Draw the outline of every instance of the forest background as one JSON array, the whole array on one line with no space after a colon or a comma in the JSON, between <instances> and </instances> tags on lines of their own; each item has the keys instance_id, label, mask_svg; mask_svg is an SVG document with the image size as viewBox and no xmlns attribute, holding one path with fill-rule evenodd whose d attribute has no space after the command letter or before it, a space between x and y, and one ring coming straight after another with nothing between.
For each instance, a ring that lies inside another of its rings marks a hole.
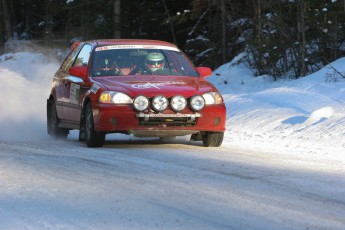
<instances>
[{"instance_id":1,"label":"forest background","mask_svg":"<svg viewBox=\"0 0 345 230\"><path fill-rule=\"evenodd\" d=\"M6 43L11 40L31 40L50 47L55 46L68 47L73 41L80 40L111 38L157 39L169 41L177 45L198 66L202 65L214 68L228 62L241 53L240 61L249 65L257 75L270 75L276 80L282 78L300 78L317 70L344 55L345 49L345 0L213 0L0 0L0 54L6 52Z\"/></svg>"}]
</instances>

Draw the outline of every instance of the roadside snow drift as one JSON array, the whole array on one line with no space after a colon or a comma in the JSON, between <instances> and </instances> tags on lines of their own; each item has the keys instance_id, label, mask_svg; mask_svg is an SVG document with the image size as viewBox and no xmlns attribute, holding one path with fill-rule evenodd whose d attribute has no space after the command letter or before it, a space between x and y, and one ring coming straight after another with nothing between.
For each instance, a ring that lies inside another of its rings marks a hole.
<instances>
[{"instance_id":1,"label":"roadside snow drift","mask_svg":"<svg viewBox=\"0 0 345 230\"><path fill-rule=\"evenodd\" d=\"M291 80L272 82L269 76L254 77L245 66L228 63L215 70L215 75L209 79L220 89L226 101L228 111L227 136L226 143L231 146L242 147L265 151L304 154L318 154L330 156L345 160L345 79L337 75L337 81L329 82L327 77L334 72L333 67L345 75L345 57L330 64L334 67L327 66L312 75L296 80Z\"/></svg>"}]
</instances>

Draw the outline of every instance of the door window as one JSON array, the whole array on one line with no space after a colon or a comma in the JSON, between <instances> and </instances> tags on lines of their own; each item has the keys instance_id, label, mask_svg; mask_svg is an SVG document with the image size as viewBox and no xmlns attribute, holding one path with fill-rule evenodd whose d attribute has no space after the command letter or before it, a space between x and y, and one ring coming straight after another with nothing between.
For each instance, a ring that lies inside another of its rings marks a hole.
<instances>
[{"instance_id":1,"label":"door window","mask_svg":"<svg viewBox=\"0 0 345 230\"><path fill-rule=\"evenodd\" d=\"M78 55L75 61L73 66L87 66L89 61L89 59L91 52L92 49L91 45L87 44L86 44L82 49Z\"/></svg>"},{"instance_id":2,"label":"door window","mask_svg":"<svg viewBox=\"0 0 345 230\"><path fill-rule=\"evenodd\" d=\"M66 58L61 66L61 69L66 72L68 72L68 71L80 50L82 46L80 45L74 49Z\"/></svg>"}]
</instances>

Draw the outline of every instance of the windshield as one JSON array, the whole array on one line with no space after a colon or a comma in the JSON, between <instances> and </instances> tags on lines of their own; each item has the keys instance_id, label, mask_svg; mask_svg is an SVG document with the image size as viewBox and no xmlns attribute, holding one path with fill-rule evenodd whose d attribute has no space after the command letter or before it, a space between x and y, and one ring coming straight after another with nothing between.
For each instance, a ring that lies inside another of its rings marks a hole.
<instances>
[{"instance_id":1,"label":"windshield","mask_svg":"<svg viewBox=\"0 0 345 230\"><path fill-rule=\"evenodd\" d=\"M113 76L136 75L161 75L166 76L170 75L179 76L190 76L197 77L199 75L192 63L177 49L173 47L157 46L131 45L125 46L123 45L119 46L113 45L115 46L108 46L96 47L91 65L91 69L93 77L104 76Z\"/></svg>"}]
</instances>

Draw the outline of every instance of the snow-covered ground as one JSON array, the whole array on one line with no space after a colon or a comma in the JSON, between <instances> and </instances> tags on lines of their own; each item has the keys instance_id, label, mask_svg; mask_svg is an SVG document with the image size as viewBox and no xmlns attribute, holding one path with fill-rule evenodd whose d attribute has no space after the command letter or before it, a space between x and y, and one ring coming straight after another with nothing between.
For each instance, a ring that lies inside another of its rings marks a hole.
<instances>
[{"instance_id":1,"label":"snow-covered ground","mask_svg":"<svg viewBox=\"0 0 345 230\"><path fill-rule=\"evenodd\" d=\"M228 114L226 145L237 147L243 146L247 149L259 150L298 155L302 154L311 158L320 157L332 158L344 161L345 155L345 79L335 73L334 68L345 76L345 58L341 58L315 73L303 78L296 80L272 82L268 76L253 77L249 69L242 65L236 65L228 63L215 70L214 76L210 79L223 94L227 104Z\"/></svg>"},{"instance_id":2,"label":"snow-covered ground","mask_svg":"<svg viewBox=\"0 0 345 230\"><path fill-rule=\"evenodd\" d=\"M73 131L66 142L54 142L46 135L46 101L51 84L52 77L59 65L55 53L29 51L9 53L0 57L0 229L245 229L345 229L345 79L338 77L338 81L326 82L326 76L333 75L333 68L345 73L345 58L339 59L312 75L296 80L272 82L269 76L254 77L250 70L243 65L236 65L234 61L226 64L214 71L214 75L208 79L221 91L227 106L227 129L222 148L204 148L198 143L190 143L182 138L171 144L162 144L150 139L141 141L129 136L111 135L107 138L108 144L99 149L89 149L77 141L77 133Z\"/></svg>"}]
</instances>

